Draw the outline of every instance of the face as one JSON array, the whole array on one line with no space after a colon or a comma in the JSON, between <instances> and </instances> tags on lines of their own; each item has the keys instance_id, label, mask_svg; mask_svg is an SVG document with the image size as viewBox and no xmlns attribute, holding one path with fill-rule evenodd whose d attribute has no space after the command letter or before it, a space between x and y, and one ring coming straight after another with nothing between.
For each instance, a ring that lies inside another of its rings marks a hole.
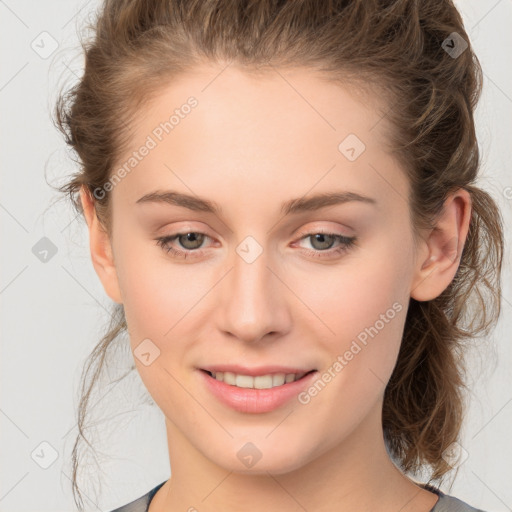
<instances>
[{"instance_id":1,"label":"face","mask_svg":"<svg viewBox=\"0 0 512 512\"><path fill-rule=\"evenodd\" d=\"M397 358L414 275L414 256L406 176L386 149L385 134L388 128L376 101L366 101L349 89L326 81L306 70L289 70L258 77L250 76L232 66L223 71L205 67L174 82L153 100L136 125L131 151L139 151L136 165L112 188L114 278L106 286L108 294L124 306L136 366L146 387L167 418L168 425L191 447L215 463L229 470L282 473L298 468L349 439L371 417L377 425L383 394ZM261 392L241 389L218 397L211 380L202 369L217 365L238 365L246 369L280 366L311 373L296 383ZM244 451L262 454L253 470L242 462ZM315 195L339 194L337 202L308 201ZM151 200L151 193L176 193L166 201ZM161 129L173 112L177 111L172 128ZM177 201L177 193L191 196L187 201ZM201 199L218 208L210 212ZM186 107L189 97L195 97L194 106ZM115 168L128 162L131 152ZM338 200L350 191L347 202ZM293 385L291 394L282 391Z\"/></svg>"}]
</instances>

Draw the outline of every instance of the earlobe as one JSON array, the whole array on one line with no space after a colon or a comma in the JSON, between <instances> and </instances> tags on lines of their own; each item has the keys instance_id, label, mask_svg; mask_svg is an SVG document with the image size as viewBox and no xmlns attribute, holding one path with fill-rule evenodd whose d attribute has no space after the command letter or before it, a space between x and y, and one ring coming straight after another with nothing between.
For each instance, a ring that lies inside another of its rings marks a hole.
<instances>
[{"instance_id":1,"label":"earlobe","mask_svg":"<svg viewBox=\"0 0 512 512\"><path fill-rule=\"evenodd\" d=\"M89 232L90 252L93 265L97 274L101 281L107 295L116 303L122 304L122 300L119 285L110 238L105 229L99 221L96 212L94 201L84 185L80 190L80 197L83 210Z\"/></svg>"},{"instance_id":2,"label":"earlobe","mask_svg":"<svg viewBox=\"0 0 512 512\"><path fill-rule=\"evenodd\" d=\"M419 301L427 301L438 297L451 283L458 269L462 252L469 229L471 214L471 195L464 189L459 189L446 199L443 209L434 229L430 233L422 248L422 258L418 258L418 265L412 283L410 296Z\"/></svg>"}]
</instances>

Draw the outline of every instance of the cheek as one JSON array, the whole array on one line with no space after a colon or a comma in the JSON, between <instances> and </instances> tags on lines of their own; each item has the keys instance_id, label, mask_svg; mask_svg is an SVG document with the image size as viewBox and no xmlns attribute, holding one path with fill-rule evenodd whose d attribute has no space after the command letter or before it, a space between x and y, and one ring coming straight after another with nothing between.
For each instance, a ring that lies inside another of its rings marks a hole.
<instances>
[{"instance_id":1,"label":"cheek","mask_svg":"<svg viewBox=\"0 0 512 512\"><path fill-rule=\"evenodd\" d=\"M311 276L302 281L297 293L309 307L304 314L311 318L309 338L320 340L323 349L330 354L329 366L335 374L344 376L336 380L357 397L366 392L372 393L383 389L390 377L398 356L409 299L407 292L407 259L400 250L383 240L374 247L346 258L338 269L332 266L328 273ZM337 371L333 366L338 360Z\"/></svg>"},{"instance_id":2,"label":"cheek","mask_svg":"<svg viewBox=\"0 0 512 512\"><path fill-rule=\"evenodd\" d=\"M165 340L167 335L178 323L193 307L208 289L204 279L200 278L200 271L192 270L193 266L173 263L163 250L151 241L129 243L127 239L119 241L117 264L119 282L123 297L125 313L131 336L135 338L154 338L158 340Z\"/></svg>"},{"instance_id":3,"label":"cheek","mask_svg":"<svg viewBox=\"0 0 512 512\"><path fill-rule=\"evenodd\" d=\"M347 335L355 336L366 327L370 327L398 301L404 309L408 300L407 287L407 259L400 256L397 250L378 240L372 247L357 251L343 259L338 266L325 267L314 272L304 273L294 280L294 290L307 306L315 319L314 324L324 324L325 334L331 334L332 339L346 338ZM394 316L394 310L387 316Z\"/></svg>"},{"instance_id":4,"label":"cheek","mask_svg":"<svg viewBox=\"0 0 512 512\"><path fill-rule=\"evenodd\" d=\"M175 410L181 411L186 409L188 395L182 391L183 375L178 376L179 368L183 361L188 347L183 329L190 328L190 322L194 314L194 306L206 291L199 278L193 278L192 270L185 271L186 266L174 265L166 256L164 251L151 241L130 243L132 239L119 237L118 242L116 263L131 346L138 372L146 388L159 407L166 412Z\"/></svg>"}]
</instances>

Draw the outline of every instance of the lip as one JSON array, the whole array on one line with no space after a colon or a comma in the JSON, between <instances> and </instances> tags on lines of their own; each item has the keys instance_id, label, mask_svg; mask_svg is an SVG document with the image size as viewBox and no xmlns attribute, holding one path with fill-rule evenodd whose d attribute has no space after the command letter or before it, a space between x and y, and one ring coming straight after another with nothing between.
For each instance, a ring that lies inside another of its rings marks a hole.
<instances>
[{"instance_id":1,"label":"lip","mask_svg":"<svg viewBox=\"0 0 512 512\"><path fill-rule=\"evenodd\" d=\"M228 372L255 377L270 374L280 373L289 374L293 373L294 374L307 373L315 369L313 368L308 368L288 367L275 365L254 367L251 368L240 365L234 365L224 364L222 365L216 365L206 366L199 368L213 373L220 372Z\"/></svg>"},{"instance_id":2,"label":"lip","mask_svg":"<svg viewBox=\"0 0 512 512\"><path fill-rule=\"evenodd\" d=\"M299 380L269 389L263 389L241 388L218 381L207 373L204 369L198 369L199 376L202 380L207 388L220 402L237 411L245 413L263 413L272 411L282 406L300 393L305 388L311 385L311 382L316 378L318 371L314 370L300 379ZM269 367L266 367L265 371L270 374ZM233 368L233 366L222 366L225 368ZM291 371L287 373L300 373L295 371ZM243 373L241 370L233 373Z\"/></svg>"}]
</instances>

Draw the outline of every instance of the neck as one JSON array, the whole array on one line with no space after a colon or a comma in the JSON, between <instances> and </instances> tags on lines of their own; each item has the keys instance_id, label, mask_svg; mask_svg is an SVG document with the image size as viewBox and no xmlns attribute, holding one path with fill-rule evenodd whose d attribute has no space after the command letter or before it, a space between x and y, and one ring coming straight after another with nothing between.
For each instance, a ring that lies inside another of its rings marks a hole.
<instances>
[{"instance_id":1,"label":"neck","mask_svg":"<svg viewBox=\"0 0 512 512\"><path fill-rule=\"evenodd\" d=\"M368 512L378 510L382 512L429 512L437 500L436 495L420 487L400 472L390 459L386 450L382 432L380 407L376 409L348 436L336 446L323 446L321 454L292 471L284 473L268 471L241 473L219 466L194 448L172 422L166 420L168 442L171 465L171 478L159 490L150 504L149 512L173 512L186 510L206 512L222 512L274 510L278 507L281 512L313 511L317 512L348 511Z\"/></svg>"}]
</instances>

